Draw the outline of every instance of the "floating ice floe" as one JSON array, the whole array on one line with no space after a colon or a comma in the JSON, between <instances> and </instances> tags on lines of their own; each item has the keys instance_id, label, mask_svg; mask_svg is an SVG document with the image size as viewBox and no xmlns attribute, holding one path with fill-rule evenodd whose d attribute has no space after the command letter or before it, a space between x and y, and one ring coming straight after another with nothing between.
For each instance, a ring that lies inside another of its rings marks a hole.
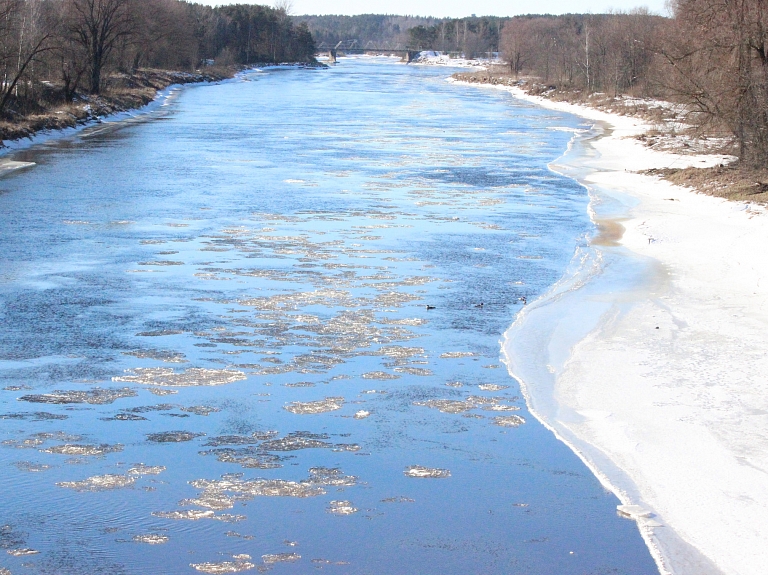
<instances>
[{"instance_id":1,"label":"floating ice floe","mask_svg":"<svg viewBox=\"0 0 768 575\"><path fill-rule=\"evenodd\" d=\"M171 368L135 368L126 371L132 375L116 376L111 379L116 382L136 383L154 385L163 385L173 387L204 386L217 386L247 379L243 372L229 369L221 369L191 368L178 373Z\"/></svg>"},{"instance_id":2,"label":"floating ice floe","mask_svg":"<svg viewBox=\"0 0 768 575\"><path fill-rule=\"evenodd\" d=\"M511 415L509 416L502 416L494 417L493 421L495 425L505 427L511 427L515 428L520 426L525 423L525 419L523 417L516 415Z\"/></svg>"},{"instance_id":3,"label":"floating ice floe","mask_svg":"<svg viewBox=\"0 0 768 575\"><path fill-rule=\"evenodd\" d=\"M38 394L26 395L19 398L19 401L24 401L36 403L59 404L72 404L83 403L99 405L112 403L117 399L137 396L139 394L132 388L125 387L123 388L96 388L85 391L66 390L68 391L57 390L47 394Z\"/></svg>"},{"instance_id":4,"label":"floating ice floe","mask_svg":"<svg viewBox=\"0 0 768 575\"><path fill-rule=\"evenodd\" d=\"M481 384L477 387L482 391L500 391L510 388L506 385L490 384Z\"/></svg>"},{"instance_id":5,"label":"floating ice floe","mask_svg":"<svg viewBox=\"0 0 768 575\"><path fill-rule=\"evenodd\" d=\"M362 376L363 379L382 380L392 380L399 379L400 376L386 372L378 371L371 372L365 373Z\"/></svg>"},{"instance_id":6,"label":"floating ice floe","mask_svg":"<svg viewBox=\"0 0 768 575\"><path fill-rule=\"evenodd\" d=\"M151 466L141 463L133 465L126 474L131 475L141 476L146 475L158 475L166 470L166 466Z\"/></svg>"},{"instance_id":7,"label":"floating ice floe","mask_svg":"<svg viewBox=\"0 0 768 575\"><path fill-rule=\"evenodd\" d=\"M215 514L214 511L208 510L186 510L182 511L154 512L150 515L160 518L178 520L197 520L209 518L213 518Z\"/></svg>"},{"instance_id":8,"label":"floating ice floe","mask_svg":"<svg viewBox=\"0 0 768 575\"><path fill-rule=\"evenodd\" d=\"M243 572L254 568L255 564L245 560L240 559L232 562L208 563L191 563L190 566L200 572L212 574L221 574Z\"/></svg>"},{"instance_id":9,"label":"floating ice floe","mask_svg":"<svg viewBox=\"0 0 768 575\"><path fill-rule=\"evenodd\" d=\"M639 505L617 505L617 512L620 516L634 520L646 527L661 527L663 524L655 520L655 514L649 510Z\"/></svg>"},{"instance_id":10,"label":"floating ice floe","mask_svg":"<svg viewBox=\"0 0 768 575\"><path fill-rule=\"evenodd\" d=\"M139 543L143 543L153 545L164 544L169 541L169 537L164 535L152 534L143 534L139 535L132 536L132 541Z\"/></svg>"},{"instance_id":11,"label":"floating ice floe","mask_svg":"<svg viewBox=\"0 0 768 575\"><path fill-rule=\"evenodd\" d=\"M460 358L476 356L474 352L461 352L457 351L455 352L446 352L441 354L439 358Z\"/></svg>"},{"instance_id":12,"label":"floating ice floe","mask_svg":"<svg viewBox=\"0 0 768 575\"><path fill-rule=\"evenodd\" d=\"M294 553L282 553L278 554L268 554L262 555L262 561L267 565L271 565L276 563L285 562L295 562L301 559L301 555Z\"/></svg>"},{"instance_id":13,"label":"floating ice floe","mask_svg":"<svg viewBox=\"0 0 768 575\"><path fill-rule=\"evenodd\" d=\"M43 472L48 470L53 467L50 465L37 463L25 461L20 461L13 463L17 468L22 471L33 472Z\"/></svg>"},{"instance_id":14,"label":"floating ice floe","mask_svg":"<svg viewBox=\"0 0 768 575\"><path fill-rule=\"evenodd\" d=\"M169 363L187 363L184 353L167 350L145 349L138 349L127 352L123 352L124 355L128 355L142 359L152 359Z\"/></svg>"},{"instance_id":15,"label":"floating ice floe","mask_svg":"<svg viewBox=\"0 0 768 575\"><path fill-rule=\"evenodd\" d=\"M410 466L405 469L404 473L407 477L418 478L446 478L451 476L451 472L446 469L423 467L425 466L413 465L415 466Z\"/></svg>"},{"instance_id":16,"label":"floating ice floe","mask_svg":"<svg viewBox=\"0 0 768 575\"><path fill-rule=\"evenodd\" d=\"M185 442L190 441L198 437L205 436L205 433L198 433L183 431L170 431L166 432L162 432L147 434L146 436L148 441L159 443L166 443Z\"/></svg>"},{"instance_id":17,"label":"floating ice floe","mask_svg":"<svg viewBox=\"0 0 768 575\"><path fill-rule=\"evenodd\" d=\"M21 548L19 549L11 549L7 550L7 553L15 557L22 557L41 553L39 551L29 548Z\"/></svg>"},{"instance_id":18,"label":"floating ice floe","mask_svg":"<svg viewBox=\"0 0 768 575\"><path fill-rule=\"evenodd\" d=\"M343 406L345 401L343 397L328 397L323 400L307 402L293 402L285 406L284 409L295 414L315 414L333 411L341 409Z\"/></svg>"},{"instance_id":19,"label":"floating ice floe","mask_svg":"<svg viewBox=\"0 0 768 575\"><path fill-rule=\"evenodd\" d=\"M369 417L371 414L371 412L366 410L360 410L355 413L353 417L358 420L364 419Z\"/></svg>"},{"instance_id":20,"label":"floating ice floe","mask_svg":"<svg viewBox=\"0 0 768 575\"><path fill-rule=\"evenodd\" d=\"M73 456L94 456L123 451L124 446L120 444L110 445L106 444L96 445L65 444L39 450L43 453L58 454Z\"/></svg>"},{"instance_id":21,"label":"floating ice floe","mask_svg":"<svg viewBox=\"0 0 768 575\"><path fill-rule=\"evenodd\" d=\"M104 474L106 475L95 476L87 478L81 481L56 483L57 486L65 488L73 489L80 492L94 492L111 490L125 488L133 485L136 480L136 476L116 474Z\"/></svg>"},{"instance_id":22,"label":"floating ice floe","mask_svg":"<svg viewBox=\"0 0 768 575\"><path fill-rule=\"evenodd\" d=\"M350 501L344 500L331 500L326 510L327 513L338 515L350 515L355 513L359 511Z\"/></svg>"}]
</instances>

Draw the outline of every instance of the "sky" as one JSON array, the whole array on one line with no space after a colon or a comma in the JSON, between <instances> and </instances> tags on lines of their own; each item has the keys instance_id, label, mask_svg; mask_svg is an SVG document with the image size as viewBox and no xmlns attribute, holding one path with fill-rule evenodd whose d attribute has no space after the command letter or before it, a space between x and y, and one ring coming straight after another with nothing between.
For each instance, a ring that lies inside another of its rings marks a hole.
<instances>
[{"instance_id":1,"label":"sky","mask_svg":"<svg viewBox=\"0 0 768 575\"><path fill-rule=\"evenodd\" d=\"M603 13L609 9L620 10L628 10L642 5L659 14L665 14L665 0L537 0L441 0L291 0L292 7L290 12L294 15L321 14L338 14L351 15L367 13L409 15L444 17L462 17L474 14L480 16L485 15L508 16L533 13L541 14L584 13ZM249 0L233 0L229 1L213 0L197 0L209 4L243 3ZM253 3L274 5L274 0L261 0Z\"/></svg>"}]
</instances>

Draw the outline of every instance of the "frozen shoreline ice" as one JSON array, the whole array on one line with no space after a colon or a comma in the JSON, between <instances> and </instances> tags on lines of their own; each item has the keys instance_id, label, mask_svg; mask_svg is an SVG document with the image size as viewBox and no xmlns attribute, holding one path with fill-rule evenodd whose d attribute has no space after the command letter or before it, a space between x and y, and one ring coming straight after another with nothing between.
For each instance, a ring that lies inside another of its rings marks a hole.
<instances>
[{"instance_id":1,"label":"frozen shoreline ice","mask_svg":"<svg viewBox=\"0 0 768 575\"><path fill-rule=\"evenodd\" d=\"M547 294L525 309L505 335L503 349L511 373L520 380L532 412L576 453L622 501L620 512L636 521L663 574L690 575L763 573L768 561L768 295L768 218L765 208L708 197L637 172L654 167L708 166L728 160L722 156L685 156L651 150L632 137L649 128L636 119L530 96L515 88L499 87L526 101L594 120L604 132L601 138L577 135L573 147L554 169L563 169L590 189L592 220L622 225L624 233L610 242L597 241L575 256L571 271Z\"/></svg>"}]
</instances>

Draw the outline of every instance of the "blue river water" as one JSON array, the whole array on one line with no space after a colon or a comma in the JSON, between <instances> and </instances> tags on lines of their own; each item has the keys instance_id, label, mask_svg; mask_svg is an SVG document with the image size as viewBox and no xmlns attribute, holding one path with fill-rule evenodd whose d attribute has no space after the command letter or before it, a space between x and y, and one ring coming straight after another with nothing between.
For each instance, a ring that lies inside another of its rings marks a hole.
<instances>
[{"instance_id":1,"label":"blue river water","mask_svg":"<svg viewBox=\"0 0 768 575\"><path fill-rule=\"evenodd\" d=\"M15 573L208 573L243 572L373 574L650 574L658 572L633 522L617 517L616 501L573 454L527 412L520 390L499 361L499 339L523 304L541 294L561 276L578 247L593 233L584 188L547 168L584 126L579 119L516 101L506 94L448 84L446 69L406 66L389 59L356 58L328 70L277 69L247 72L232 82L184 88L154 111L127 122L109 123L15 154L13 159L35 164L0 179L0 506L0 567Z\"/></svg>"}]
</instances>

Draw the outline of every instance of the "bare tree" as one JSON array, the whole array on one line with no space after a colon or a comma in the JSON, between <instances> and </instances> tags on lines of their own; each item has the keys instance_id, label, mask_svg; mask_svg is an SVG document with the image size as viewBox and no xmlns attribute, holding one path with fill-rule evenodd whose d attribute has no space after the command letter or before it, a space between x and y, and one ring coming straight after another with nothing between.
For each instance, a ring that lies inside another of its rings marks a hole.
<instances>
[{"instance_id":1,"label":"bare tree","mask_svg":"<svg viewBox=\"0 0 768 575\"><path fill-rule=\"evenodd\" d=\"M133 33L135 28L135 21L130 6L130 0L69 0L68 8L70 33L74 41L80 44L86 53L88 58L90 89L91 94L100 94L102 83L102 74L119 43Z\"/></svg>"},{"instance_id":2,"label":"bare tree","mask_svg":"<svg viewBox=\"0 0 768 575\"><path fill-rule=\"evenodd\" d=\"M29 76L34 65L45 53L54 50L57 28L57 23L48 5L39 0L17 0L0 4L0 15L6 27L3 44L4 75L0 89L0 114L5 110L12 97L19 97L18 88L23 79ZM28 90L31 82L27 81L23 84Z\"/></svg>"}]
</instances>

